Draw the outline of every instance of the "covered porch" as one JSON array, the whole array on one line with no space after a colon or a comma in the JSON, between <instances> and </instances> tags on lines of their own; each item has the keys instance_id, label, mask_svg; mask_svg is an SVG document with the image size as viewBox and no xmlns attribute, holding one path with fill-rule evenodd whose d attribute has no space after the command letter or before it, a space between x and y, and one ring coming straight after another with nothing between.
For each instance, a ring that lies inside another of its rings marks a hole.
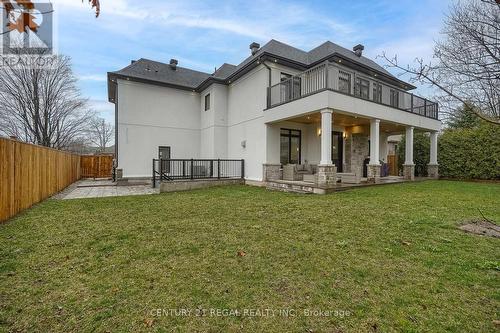
<instances>
[{"instance_id":1,"label":"covered porch","mask_svg":"<svg viewBox=\"0 0 500 333\"><path fill-rule=\"evenodd\" d=\"M322 191L329 188L339 189L369 184L382 184L414 180L413 145L413 137L414 127L384 120L369 118L330 109L323 109L287 119L271 122L266 125L267 145L266 153L267 162L263 166L263 179L267 182L275 182L273 186L277 189L307 187L313 187ZM394 142L389 138L406 133L406 154L402 172L398 172ZM437 132L430 132L431 154L429 158L429 175L433 178L437 177Z\"/></svg>"}]
</instances>

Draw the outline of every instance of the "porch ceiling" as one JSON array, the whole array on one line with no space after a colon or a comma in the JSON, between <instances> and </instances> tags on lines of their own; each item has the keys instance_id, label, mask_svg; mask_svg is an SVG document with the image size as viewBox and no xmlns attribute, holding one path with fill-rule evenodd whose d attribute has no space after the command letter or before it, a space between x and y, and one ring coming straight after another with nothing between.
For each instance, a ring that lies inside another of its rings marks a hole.
<instances>
[{"instance_id":1,"label":"porch ceiling","mask_svg":"<svg viewBox=\"0 0 500 333\"><path fill-rule=\"evenodd\" d=\"M333 114L333 124L336 126L348 127L359 126L370 126L370 119L361 117L357 117L335 112ZM321 120L321 114L318 112L290 119L289 121L306 124L320 124ZM385 121L380 121L380 132L397 133L405 133L405 126Z\"/></svg>"}]
</instances>

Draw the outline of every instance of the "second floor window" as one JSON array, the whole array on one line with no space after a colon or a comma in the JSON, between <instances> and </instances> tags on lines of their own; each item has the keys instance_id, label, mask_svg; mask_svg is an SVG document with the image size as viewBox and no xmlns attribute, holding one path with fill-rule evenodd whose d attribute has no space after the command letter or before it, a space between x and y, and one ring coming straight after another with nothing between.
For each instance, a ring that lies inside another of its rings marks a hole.
<instances>
[{"instance_id":1,"label":"second floor window","mask_svg":"<svg viewBox=\"0 0 500 333\"><path fill-rule=\"evenodd\" d=\"M351 74L347 72L340 70L339 71L339 76L338 89L339 91L347 94L351 94Z\"/></svg>"},{"instance_id":2,"label":"second floor window","mask_svg":"<svg viewBox=\"0 0 500 333\"><path fill-rule=\"evenodd\" d=\"M369 81L358 77L357 79L356 77L356 87L355 91L357 97L358 96L365 99L369 99Z\"/></svg>"},{"instance_id":3,"label":"second floor window","mask_svg":"<svg viewBox=\"0 0 500 333\"><path fill-rule=\"evenodd\" d=\"M394 107L399 107L399 92L397 90L391 89L390 92L390 105Z\"/></svg>"},{"instance_id":4,"label":"second floor window","mask_svg":"<svg viewBox=\"0 0 500 333\"><path fill-rule=\"evenodd\" d=\"M373 101L380 103L382 102L382 86L380 83L374 82L373 85Z\"/></svg>"},{"instance_id":5,"label":"second floor window","mask_svg":"<svg viewBox=\"0 0 500 333\"><path fill-rule=\"evenodd\" d=\"M204 110L206 111L210 109L210 94L209 94L205 95L205 97Z\"/></svg>"}]
</instances>

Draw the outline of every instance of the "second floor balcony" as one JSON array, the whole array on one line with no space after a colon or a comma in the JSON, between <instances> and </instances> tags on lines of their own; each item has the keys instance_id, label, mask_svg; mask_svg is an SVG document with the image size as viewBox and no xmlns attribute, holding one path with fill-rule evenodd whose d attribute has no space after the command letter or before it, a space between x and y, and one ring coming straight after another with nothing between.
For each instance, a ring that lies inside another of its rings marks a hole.
<instances>
[{"instance_id":1,"label":"second floor balcony","mask_svg":"<svg viewBox=\"0 0 500 333\"><path fill-rule=\"evenodd\" d=\"M329 62L326 62L319 65L285 80L268 88L268 108L272 108L308 96L324 91L329 90L333 91L393 108L433 119L438 119L438 104L393 86L387 84L372 77L367 76Z\"/></svg>"}]
</instances>

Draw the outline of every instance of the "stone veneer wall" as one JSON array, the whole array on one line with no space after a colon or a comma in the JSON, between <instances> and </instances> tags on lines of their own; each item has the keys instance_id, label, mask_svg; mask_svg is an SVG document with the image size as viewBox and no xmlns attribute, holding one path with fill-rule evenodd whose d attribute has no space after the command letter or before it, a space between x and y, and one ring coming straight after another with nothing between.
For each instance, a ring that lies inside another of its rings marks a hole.
<instances>
[{"instance_id":1,"label":"stone veneer wall","mask_svg":"<svg viewBox=\"0 0 500 333\"><path fill-rule=\"evenodd\" d=\"M345 143L345 162L346 168L344 172L355 172L357 168L361 173L364 159L368 157L369 153L369 143L368 136L361 134L353 134L348 136Z\"/></svg>"}]
</instances>

